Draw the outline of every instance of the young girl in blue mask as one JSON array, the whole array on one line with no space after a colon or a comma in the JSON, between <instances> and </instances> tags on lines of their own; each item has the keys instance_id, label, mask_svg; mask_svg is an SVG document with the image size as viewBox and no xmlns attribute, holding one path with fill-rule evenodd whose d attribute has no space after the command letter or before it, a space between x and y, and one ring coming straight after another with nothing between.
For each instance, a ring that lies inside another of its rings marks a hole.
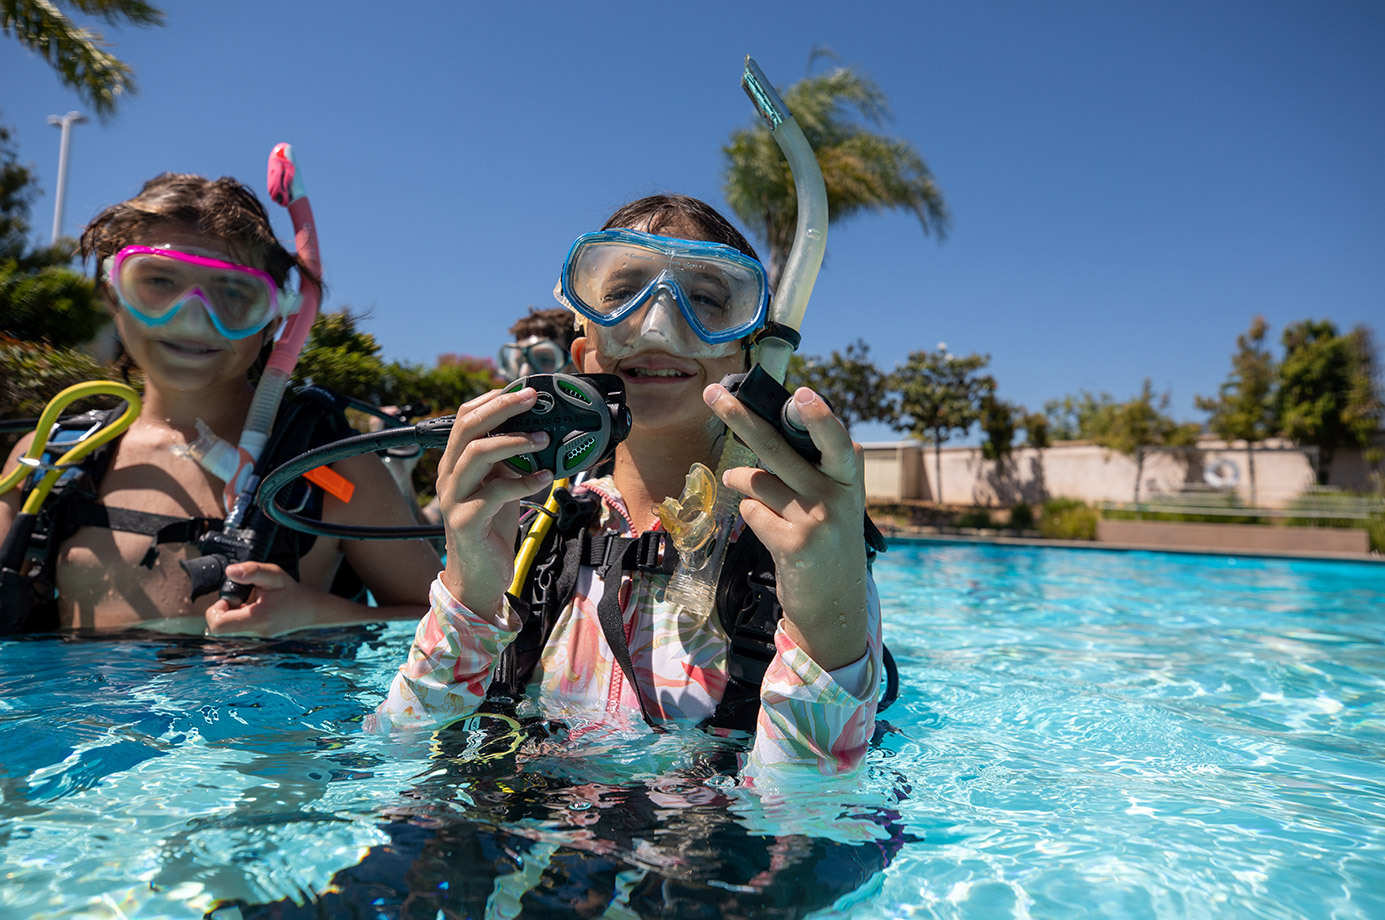
<instances>
[{"instance_id":1,"label":"young girl in blue mask","mask_svg":"<svg viewBox=\"0 0 1385 920\"><path fill-rule=\"evenodd\" d=\"M616 449L613 472L574 487L575 496L596 500L597 511L582 540L597 545L608 535L637 537L662 530L655 508L665 496L679 496L693 462L715 468L728 428L759 456L762 468L731 468L723 484L744 494L726 568L746 565L736 550L758 540L772 560L781 618L766 647L747 726L755 732L749 772L793 766L831 775L856 767L872 737L881 665L879 602L867 567L862 453L820 397L802 387L792 397L822 457L811 464L719 384L725 375L748 369L747 339L765 322L769 293L765 274L750 244L715 209L690 197L658 196L633 202L612 215L601 231L578 238L564 266L559 299L576 312L583 331L571 349L579 371L619 376L634 420L630 436ZM501 680L513 678L516 636L534 637L539 613L528 605L529 591L509 595L521 499L552 482L547 472L522 477L502 461L542 447L547 435L487 435L500 424L535 406L534 389L511 393L493 392L462 406L440 467L438 489L446 530L447 566L431 588L432 608L420 624L410 653L372 722L375 728L436 725L472 714ZM518 671L545 712L621 730L672 723L715 723L746 664L720 613L698 618L664 596L670 574L650 565L627 567L598 562L589 553L580 557L572 597L537 630L536 660ZM618 636L601 622L618 610Z\"/></svg>"}]
</instances>

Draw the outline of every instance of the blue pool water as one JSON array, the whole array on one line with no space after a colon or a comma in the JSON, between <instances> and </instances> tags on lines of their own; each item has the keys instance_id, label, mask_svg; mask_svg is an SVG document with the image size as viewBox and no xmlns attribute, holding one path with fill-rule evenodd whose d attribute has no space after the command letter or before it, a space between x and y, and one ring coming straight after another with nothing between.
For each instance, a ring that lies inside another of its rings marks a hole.
<instances>
[{"instance_id":1,"label":"blue pool water","mask_svg":"<svg viewBox=\"0 0 1385 920\"><path fill-rule=\"evenodd\" d=\"M888 642L901 666L902 690L863 781L757 792L739 786L726 760L737 744L695 733L570 743L562 726L520 737L499 722L422 739L375 739L359 734L360 717L378 701L412 633L407 625L270 642L175 639L28 639L0 643L0 917L473 916L638 916L786 916L913 917L1385 917L1385 565L939 544L896 545L877 565Z\"/></svg>"}]
</instances>

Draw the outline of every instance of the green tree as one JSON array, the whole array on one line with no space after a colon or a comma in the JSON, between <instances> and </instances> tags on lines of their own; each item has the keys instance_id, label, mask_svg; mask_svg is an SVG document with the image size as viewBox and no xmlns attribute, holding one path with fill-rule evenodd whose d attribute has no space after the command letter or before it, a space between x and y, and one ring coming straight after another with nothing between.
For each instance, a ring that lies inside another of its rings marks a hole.
<instances>
[{"instance_id":1,"label":"green tree","mask_svg":"<svg viewBox=\"0 0 1385 920\"><path fill-rule=\"evenodd\" d=\"M795 365L792 380L813 390L827 400L848 430L859 421L886 421L890 417L888 380L869 359L869 347L861 338L847 345L844 352L834 350L826 361L818 356L808 356Z\"/></svg>"},{"instance_id":2,"label":"green tree","mask_svg":"<svg viewBox=\"0 0 1385 920\"><path fill-rule=\"evenodd\" d=\"M89 343L108 318L99 306L94 284L76 271L60 266L47 266L27 271L17 260L0 260L0 335L27 342L43 342L55 348L72 348Z\"/></svg>"},{"instance_id":3,"label":"green tree","mask_svg":"<svg viewBox=\"0 0 1385 920\"><path fill-rule=\"evenodd\" d=\"M876 134L852 118L853 112L868 125L879 125L890 117L884 94L870 79L845 67L807 78L786 89L781 95L816 153L827 190L829 220L834 224L863 211L904 210L915 214L925 234L944 238L951 222L943 196L923 158L908 141ZM796 232L797 201L790 167L766 127L757 119L753 127L736 130L723 150L726 166L722 189L732 210L768 247L766 263L771 281L777 283Z\"/></svg>"},{"instance_id":4,"label":"green tree","mask_svg":"<svg viewBox=\"0 0 1385 920\"><path fill-rule=\"evenodd\" d=\"M1192 423L1180 424L1164 413L1171 401L1167 392L1156 399L1150 379L1146 379L1139 395L1123 403L1108 405L1094 417L1091 439L1101 446L1134 457L1136 464L1134 500L1138 504L1145 452L1150 448L1190 446L1196 443L1199 427Z\"/></svg>"},{"instance_id":5,"label":"green tree","mask_svg":"<svg viewBox=\"0 0 1385 920\"><path fill-rule=\"evenodd\" d=\"M31 168L20 163L8 128L0 124L0 335L28 342L44 342L54 347L71 347L88 343L107 318L97 303L94 284L69 267L75 247L73 240L62 240L50 247L31 248L29 214L38 187Z\"/></svg>"},{"instance_id":6,"label":"green tree","mask_svg":"<svg viewBox=\"0 0 1385 920\"><path fill-rule=\"evenodd\" d=\"M0 0L0 27L5 35L14 37L20 44L44 58L57 72L62 83L72 89L104 119L114 113L119 97L135 94L136 86L131 69L107 50L108 46L101 33L77 26L59 6L66 6L84 14L98 16L110 25L157 26L164 23L164 12L142 0L72 0L62 3L51 0Z\"/></svg>"},{"instance_id":7,"label":"green tree","mask_svg":"<svg viewBox=\"0 0 1385 920\"><path fill-rule=\"evenodd\" d=\"M1021 407L1019 415L1019 423L1025 432L1024 446L1034 450L1037 458L1037 471L1038 493L1041 498L1047 496L1046 473L1044 462L1044 452L1051 444L1048 416L1042 412L1029 412Z\"/></svg>"},{"instance_id":8,"label":"green tree","mask_svg":"<svg viewBox=\"0 0 1385 920\"><path fill-rule=\"evenodd\" d=\"M1113 398L1107 393L1096 394L1083 390L1078 396L1068 395L1058 399L1047 401L1044 405L1047 435L1054 441L1095 440L1096 433L1103 428L1114 404Z\"/></svg>"},{"instance_id":9,"label":"green tree","mask_svg":"<svg viewBox=\"0 0 1385 920\"><path fill-rule=\"evenodd\" d=\"M896 430L909 433L934 446L938 504L944 502L941 475L941 445L955 433L965 433L979 418L983 398L994 391L994 379L979 372L989 364L989 357L977 354L953 356L942 342L935 352L919 351L911 353L903 364L897 366L890 376L890 387L897 397L893 421Z\"/></svg>"},{"instance_id":10,"label":"green tree","mask_svg":"<svg viewBox=\"0 0 1385 920\"><path fill-rule=\"evenodd\" d=\"M1365 462L1372 469L1377 491L1382 489L1380 481L1381 448L1373 443L1375 433L1381 430L1385 417L1385 402L1382 398L1380 363L1372 332L1367 326L1359 325L1349 335L1352 354L1351 384L1343 417L1358 444L1362 447Z\"/></svg>"},{"instance_id":11,"label":"green tree","mask_svg":"<svg viewBox=\"0 0 1385 920\"><path fill-rule=\"evenodd\" d=\"M47 248L31 248L29 237L29 210L37 191L32 169L19 162L10 130L0 124L0 343L3 347L0 362L5 371L0 381L0 404L8 417L33 417L62 388L76 382L110 376L113 372L73 348L88 342L107 318L98 304L93 283L68 267L74 247L69 239Z\"/></svg>"},{"instance_id":12,"label":"green tree","mask_svg":"<svg viewBox=\"0 0 1385 920\"><path fill-rule=\"evenodd\" d=\"M29 212L38 190L32 168L19 163L11 129L0 123L0 259L19 259L29 248Z\"/></svg>"},{"instance_id":13,"label":"green tree","mask_svg":"<svg viewBox=\"0 0 1385 920\"><path fill-rule=\"evenodd\" d=\"M1306 320L1286 327L1282 339L1286 351L1279 367L1278 407L1283 433L1297 442L1318 447L1320 460L1317 472L1318 484L1327 484L1335 451L1352 443L1368 449L1370 437L1380 426L1381 401L1373 339L1366 327L1358 327L1346 335L1340 335L1331 320Z\"/></svg>"},{"instance_id":14,"label":"green tree","mask_svg":"<svg viewBox=\"0 0 1385 920\"><path fill-rule=\"evenodd\" d=\"M358 316L347 307L339 311L321 313L316 317L292 376L296 382L324 386L344 395L366 400L374 399L385 378L385 365L379 356L381 348L374 336L358 329Z\"/></svg>"},{"instance_id":15,"label":"green tree","mask_svg":"<svg viewBox=\"0 0 1385 920\"><path fill-rule=\"evenodd\" d=\"M1013 456L1014 442L1023 412L1022 408L996 397L993 391L981 397L978 421L987 438L981 444L983 457L996 463L998 471L1005 473Z\"/></svg>"},{"instance_id":16,"label":"green tree","mask_svg":"<svg viewBox=\"0 0 1385 920\"><path fill-rule=\"evenodd\" d=\"M1263 344L1269 327L1263 317L1255 316L1247 332L1237 337L1237 350L1232 356L1232 370L1215 397L1196 396L1195 403L1198 408L1209 413L1208 428L1226 441L1245 440L1251 506L1257 502L1254 457L1255 444L1277 433L1278 427L1274 389L1276 367L1272 356Z\"/></svg>"}]
</instances>

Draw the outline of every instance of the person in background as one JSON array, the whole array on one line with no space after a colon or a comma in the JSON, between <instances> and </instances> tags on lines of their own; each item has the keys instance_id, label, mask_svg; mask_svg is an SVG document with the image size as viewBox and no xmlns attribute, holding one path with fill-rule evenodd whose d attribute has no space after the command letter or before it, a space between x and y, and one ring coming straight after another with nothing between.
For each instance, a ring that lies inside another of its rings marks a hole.
<instances>
[{"instance_id":1,"label":"person in background","mask_svg":"<svg viewBox=\"0 0 1385 920\"><path fill-rule=\"evenodd\" d=\"M499 352L499 368L511 380L534 373L575 373L570 347L577 336L573 313L560 307L540 311L530 307L527 315L518 320L509 330L515 340L502 346Z\"/></svg>"}]
</instances>

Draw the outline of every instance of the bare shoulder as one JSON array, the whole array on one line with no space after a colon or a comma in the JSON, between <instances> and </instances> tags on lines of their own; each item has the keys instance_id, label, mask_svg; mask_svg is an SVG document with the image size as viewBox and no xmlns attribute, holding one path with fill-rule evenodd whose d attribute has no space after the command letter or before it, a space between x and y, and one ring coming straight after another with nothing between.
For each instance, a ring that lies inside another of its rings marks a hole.
<instances>
[{"instance_id":1,"label":"bare shoulder","mask_svg":"<svg viewBox=\"0 0 1385 920\"><path fill-rule=\"evenodd\" d=\"M324 518L347 523L393 524L418 523L412 507L414 496L404 496L380 458L371 452L347 458L332 464L331 468L354 486L349 503L330 495L324 507Z\"/></svg>"},{"instance_id":2,"label":"bare shoulder","mask_svg":"<svg viewBox=\"0 0 1385 920\"><path fill-rule=\"evenodd\" d=\"M17 483L15 487L0 496L0 540L7 533L15 515L19 512L21 505L21 485ZM19 460L28 450L34 441L35 433L31 431L20 439L8 456L0 476L9 476L19 464Z\"/></svg>"}]
</instances>

